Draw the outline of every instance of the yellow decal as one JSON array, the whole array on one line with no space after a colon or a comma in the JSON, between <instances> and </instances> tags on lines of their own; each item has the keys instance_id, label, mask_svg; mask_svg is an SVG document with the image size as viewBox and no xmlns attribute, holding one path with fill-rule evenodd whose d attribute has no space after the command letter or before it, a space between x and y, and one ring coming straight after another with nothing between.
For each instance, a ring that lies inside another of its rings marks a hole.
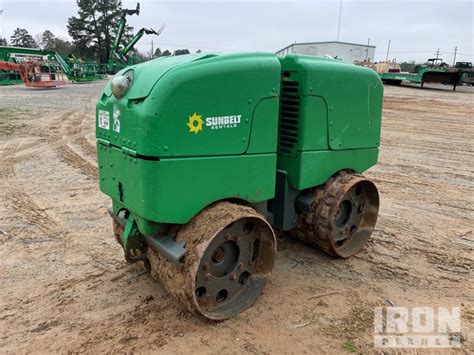
<instances>
[{"instance_id":1,"label":"yellow decal","mask_svg":"<svg viewBox=\"0 0 474 355\"><path fill-rule=\"evenodd\" d=\"M204 121L202 120L202 116L197 114L198 113L194 113L191 117L190 115L189 118L187 125L189 128L189 132L197 134L199 132L203 130L203 125Z\"/></svg>"}]
</instances>

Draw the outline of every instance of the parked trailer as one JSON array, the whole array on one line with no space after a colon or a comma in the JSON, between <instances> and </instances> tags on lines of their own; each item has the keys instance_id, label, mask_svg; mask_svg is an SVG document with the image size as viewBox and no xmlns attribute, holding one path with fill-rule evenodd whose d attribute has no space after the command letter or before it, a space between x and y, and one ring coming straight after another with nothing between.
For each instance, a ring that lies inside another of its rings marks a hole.
<instances>
[{"instance_id":1,"label":"parked trailer","mask_svg":"<svg viewBox=\"0 0 474 355\"><path fill-rule=\"evenodd\" d=\"M403 80L420 84L423 89L424 83L429 82L439 83L453 85L453 91L455 91L457 85L461 83L462 79L465 74L473 72L472 68L463 68L449 67L439 59L432 58L428 60L428 63L415 68L415 72L411 73L407 72L392 72L378 73L383 83L387 84L398 85L402 83Z\"/></svg>"}]
</instances>

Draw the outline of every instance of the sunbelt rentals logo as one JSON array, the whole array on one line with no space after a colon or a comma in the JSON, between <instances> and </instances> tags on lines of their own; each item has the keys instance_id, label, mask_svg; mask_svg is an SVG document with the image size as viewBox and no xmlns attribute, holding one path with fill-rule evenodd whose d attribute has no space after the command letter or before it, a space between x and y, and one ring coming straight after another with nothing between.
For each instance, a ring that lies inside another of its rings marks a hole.
<instances>
[{"instance_id":1,"label":"sunbelt rentals logo","mask_svg":"<svg viewBox=\"0 0 474 355\"><path fill-rule=\"evenodd\" d=\"M207 127L212 130L235 128L241 123L241 119L242 115L230 115L224 116L206 117L204 121L202 115L196 113L196 112L191 115L188 118L187 126L190 133L196 134L203 131L203 127Z\"/></svg>"},{"instance_id":2,"label":"sunbelt rentals logo","mask_svg":"<svg viewBox=\"0 0 474 355\"><path fill-rule=\"evenodd\" d=\"M194 133L196 134L202 131L203 129L203 125L204 121L202 119L202 115L197 115L199 114L195 113L189 117L187 125L190 133Z\"/></svg>"}]
</instances>

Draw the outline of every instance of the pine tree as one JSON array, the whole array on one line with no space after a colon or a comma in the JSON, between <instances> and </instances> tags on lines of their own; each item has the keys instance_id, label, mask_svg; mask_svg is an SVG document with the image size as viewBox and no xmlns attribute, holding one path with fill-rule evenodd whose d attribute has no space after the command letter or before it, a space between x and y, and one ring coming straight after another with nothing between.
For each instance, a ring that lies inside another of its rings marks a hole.
<instances>
[{"instance_id":1,"label":"pine tree","mask_svg":"<svg viewBox=\"0 0 474 355\"><path fill-rule=\"evenodd\" d=\"M10 38L10 44L13 46L20 47L33 48L37 48L38 46L36 42L26 29L21 28L17 28L14 32L14 33Z\"/></svg>"},{"instance_id":2,"label":"pine tree","mask_svg":"<svg viewBox=\"0 0 474 355\"><path fill-rule=\"evenodd\" d=\"M73 53L74 53L74 48L71 42L59 38L55 38L52 45L49 48L56 51L62 55L69 55Z\"/></svg>"},{"instance_id":3,"label":"pine tree","mask_svg":"<svg viewBox=\"0 0 474 355\"><path fill-rule=\"evenodd\" d=\"M49 30L45 30L41 35L41 44L42 48L52 48L54 45L56 38L54 34L50 31Z\"/></svg>"},{"instance_id":4,"label":"pine tree","mask_svg":"<svg viewBox=\"0 0 474 355\"><path fill-rule=\"evenodd\" d=\"M187 49L179 49L175 50L173 55L177 56L179 55L190 54L190 51Z\"/></svg>"},{"instance_id":5,"label":"pine tree","mask_svg":"<svg viewBox=\"0 0 474 355\"><path fill-rule=\"evenodd\" d=\"M98 59L102 63L107 62L115 34L118 27L118 22L122 14L122 4L120 0L77 0L78 12L78 17L70 17L67 24L69 35L73 38L74 44L81 56ZM122 39L122 44L130 38L130 32L133 27L127 26Z\"/></svg>"}]
</instances>

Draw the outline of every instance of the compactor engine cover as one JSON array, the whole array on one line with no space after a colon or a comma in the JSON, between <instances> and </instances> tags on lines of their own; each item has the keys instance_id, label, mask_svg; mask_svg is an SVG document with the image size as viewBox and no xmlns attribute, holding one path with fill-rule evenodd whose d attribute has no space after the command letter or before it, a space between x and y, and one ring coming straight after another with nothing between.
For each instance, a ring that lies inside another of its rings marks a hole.
<instances>
[{"instance_id":1,"label":"compactor engine cover","mask_svg":"<svg viewBox=\"0 0 474 355\"><path fill-rule=\"evenodd\" d=\"M252 202L264 201L273 197L275 187L276 155L278 124L278 101L280 77L280 63L273 54L231 54L225 55L197 54L192 55L163 58L128 68L118 73L117 77L125 76L129 81L127 90L118 99L113 93L114 79L106 87L97 105L97 128L100 189L113 199L115 212L123 206L147 220L162 223L186 223L206 205L222 199L236 197Z\"/></svg>"}]
</instances>

